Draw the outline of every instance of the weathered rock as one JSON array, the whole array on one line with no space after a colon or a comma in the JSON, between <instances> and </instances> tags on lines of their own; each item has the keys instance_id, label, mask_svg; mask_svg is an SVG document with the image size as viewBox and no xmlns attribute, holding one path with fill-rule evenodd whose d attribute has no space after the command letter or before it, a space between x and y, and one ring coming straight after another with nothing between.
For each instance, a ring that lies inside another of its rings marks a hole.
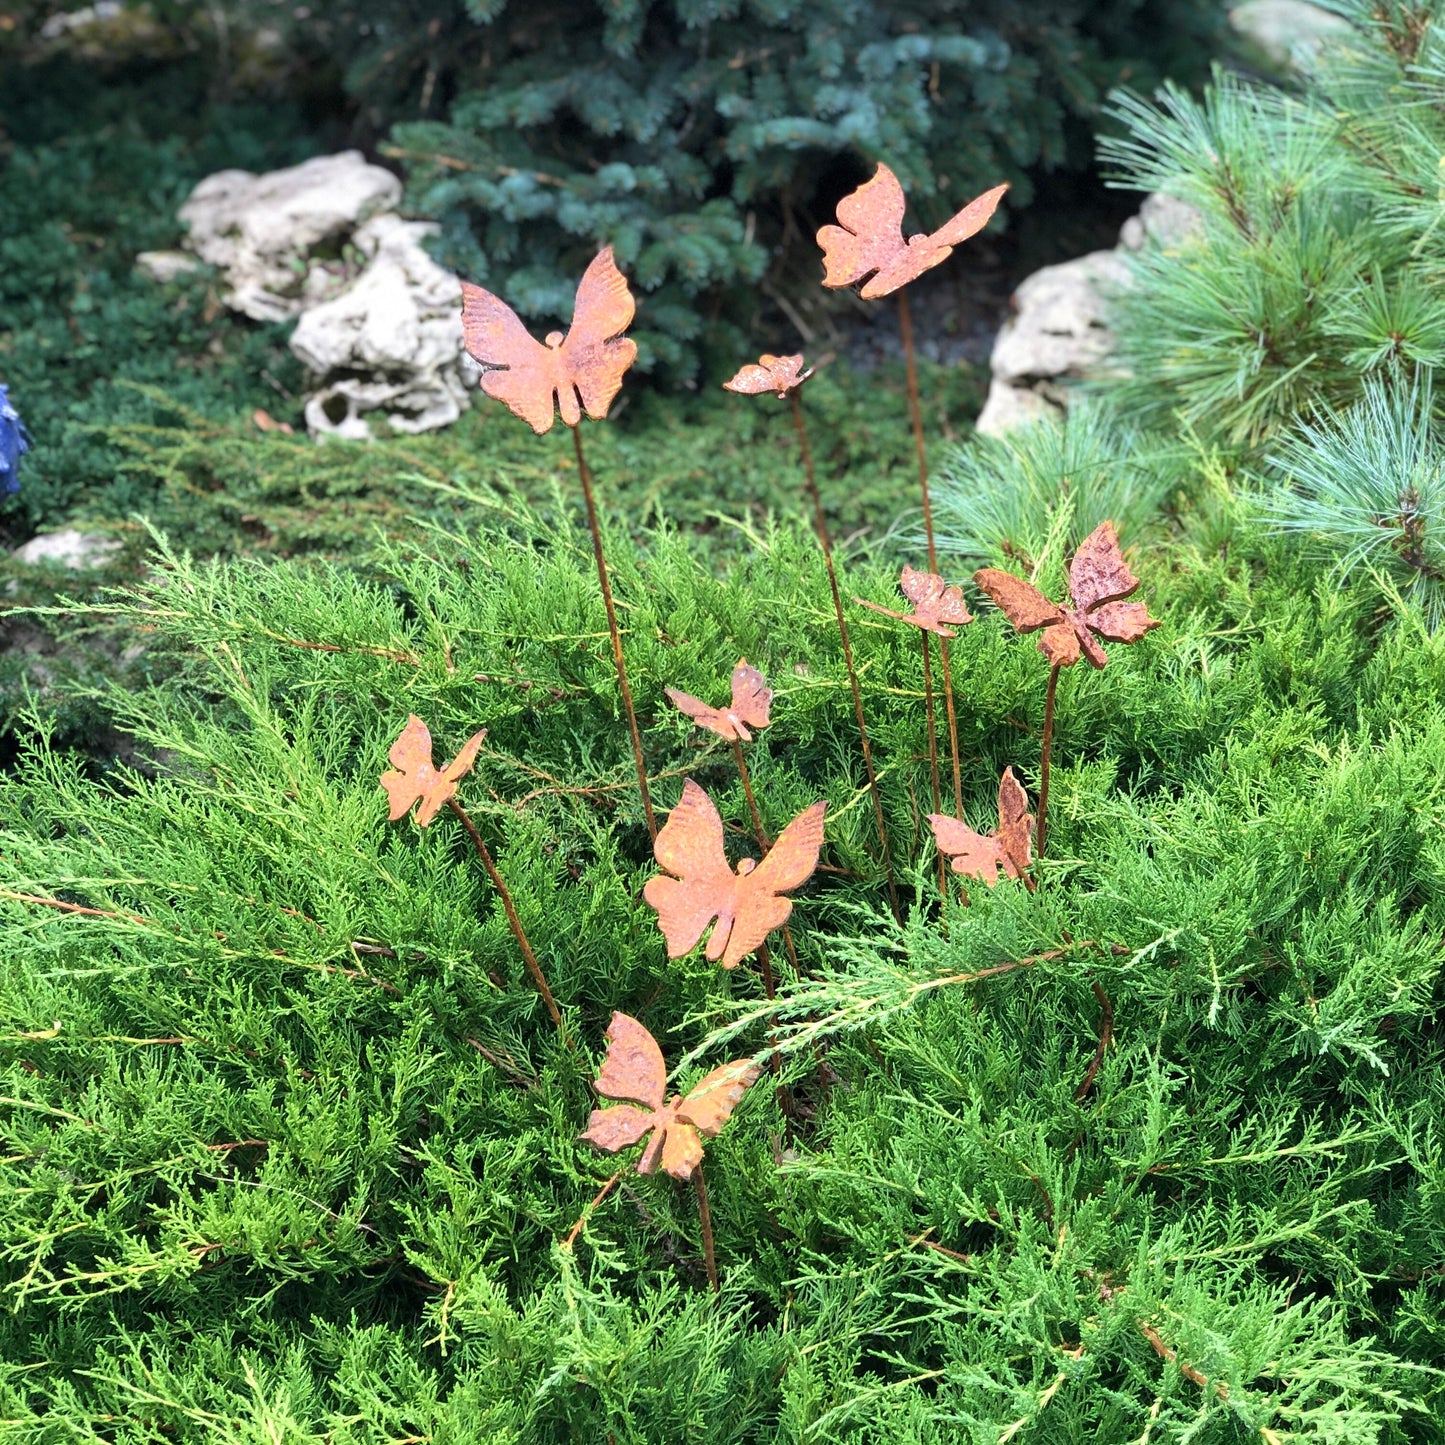
<instances>
[{"instance_id":1,"label":"weathered rock","mask_svg":"<svg viewBox=\"0 0 1445 1445\"><path fill-rule=\"evenodd\" d=\"M986 435L998 435L1041 420L1063 416L1064 408L1039 391L1025 385L1012 385L995 377L991 381L985 404L975 423L976 431Z\"/></svg>"},{"instance_id":2,"label":"weathered rock","mask_svg":"<svg viewBox=\"0 0 1445 1445\"><path fill-rule=\"evenodd\" d=\"M1283 69L1293 68L1301 58L1308 57L1331 37L1350 33L1352 28L1347 20L1305 0L1246 0L1228 11L1229 26L1238 34L1258 47L1269 61Z\"/></svg>"},{"instance_id":3,"label":"weathered rock","mask_svg":"<svg viewBox=\"0 0 1445 1445\"><path fill-rule=\"evenodd\" d=\"M1044 268L1025 279L1010 298L1013 315L996 337L990 360L992 377L988 398L975 424L978 431L994 435L1067 411L1070 385L1084 377L1108 374L1115 341L1106 321L1109 295L1129 284L1128 255L1149 245L1167 248L1182 244L1202 225L1198 210L1187 202L1157 193L1146 198L1139 214L1124 222L1117 247Z\"/></svg>"},{"instance_id":4,"label":"weathered rock","mask_svg":"<svg viewBox=\"0 0 1445 1445\"><path fill-rule=\"evenodd\" d=\"M201 181L181 208L179 217L191 228L186 243L203 260L224 272L227 305L259 321L277 321L291 317L337 293L355 273L343 250L358 225L400 202L402 183L387 170L367 163L359 151L349 151L260 176L241 170L221 171Z\"/></svg>"},{"instance_id":5,"label":"weathered rock","mask_svg":"<svg viewBox=\"0 0 1445 1445\"><path fill-rule=\"evenodd\" d=\"M314 375L319 387L307 400L304 413L311 432L363 439L371 435L367 414L382 413L393 428L413 433L436 429L456 421L466 403L459 281L428 256L421 241L436 228L388 214L376 217L356 232L353 244L368 260L364 270L342 294L304 312L291 339L291 349Z\"/></svg>"},{"instance_id":6,"label":"weathered rock","mask_svg":"<svg viewBox=\"0 0 1445 1445\"><path fill-rule=\"evenodd\" d=\"M168 250L139 252L135 258L135 268L150 279L163 284L171 282L184 275L191 274L199 270L202 264L197 257L184 251Z\"/></svg>"},{"instance_id":7,"label":"weathered rock","mask_svg":"<svg viewBox=\"0 0 1445 1445\"><path fill-rule=\"evenodd\" d=\"M68 528L38 536L13 551L12 557L23 564L62 566L75 570L86 570L104 565L123 546L120 542L103 534L86 533L74 528Z\"/></svg>"},{"instance_id":8,"label":"weathered rock","mask_svg":"<svg viewBox=\"0 0 1445 1445\"><path fill-rule=\"evenodd\" d=\"M1034 273L1021 284L1012 298L1015 313L996 339L991 358L992 376L1006 385L1040 390L1050 400L1062 400L1050 394L1057 384L1095 372L1111 353L1114 338L1105 323L1104 296L1107 286L1126 284L1128 272L1122 257L1112 250L1096 252Z\"/></svg>"},{"instance_id":9,"label":"weathered rock","mask_svg":"<svg viewBox=\"0 0 1445 1445\"><path fill-rule=\"evenodd\" d=\"M1125 251L1138 252L1149 242L1166 249L1181 244L1200 230L1202 222L1198 209L1188 202L1157 191L1146 197L1138 214L1125 221L1121 229L1118 244Z\"/></svg>"}]
</instances>

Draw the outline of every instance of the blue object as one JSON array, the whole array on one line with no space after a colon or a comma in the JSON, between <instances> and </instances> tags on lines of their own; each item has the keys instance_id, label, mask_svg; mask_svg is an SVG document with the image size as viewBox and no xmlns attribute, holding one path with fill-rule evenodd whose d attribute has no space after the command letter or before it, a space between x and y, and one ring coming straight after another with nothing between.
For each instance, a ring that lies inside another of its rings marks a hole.
<instances>
[{"instance_id":1,"label":"blue object","mask_svg":"<svg viewBox=\"0 0 1445 1445\"><path fill-rule=\"evenodd\" d=\"M20 457L30 449L30 439L23 422L8 397L8 388L0 383L0 496L12 494L18 491L20 485L18 471Z\"/></svg>"}]
</instances>

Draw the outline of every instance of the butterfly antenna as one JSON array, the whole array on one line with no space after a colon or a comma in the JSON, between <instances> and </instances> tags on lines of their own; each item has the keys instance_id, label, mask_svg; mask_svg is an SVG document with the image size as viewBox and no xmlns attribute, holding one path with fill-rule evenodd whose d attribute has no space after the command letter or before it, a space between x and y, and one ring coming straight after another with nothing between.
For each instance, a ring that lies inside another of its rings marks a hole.
<instances>
[{"instance_id":1,"label":"butterfly antenna","mask_svg":"<svg viewBox=\"0 0 1445 1445\"><path fill-rule=\"evenodd\" d=\"M895 883L885 821L864 713L860 689L853 660L851 644L832 557L827 525L816 481L815 470L798 388L789 392L796 432L798 436L808 492L814 509L816 527L825 563L851 691L890 901L895 918L901 923L902 915Z\"/></svg>"},{"instance_id":2,"label":"butterfly antenna","mask_svg":"<svg viewBox=\"0 0 1445 1445\"><path fill-rule=\"evenodd\" d=\"M930 572L938 573L938 565L926 450L923 428L911 312L906 286L898 290L899 328L904 357L910 418L917 457L923 517ZM963 817L959 741L947 639L940 636L938 642L950 744L950 753L954 785L956 817ZM927 723L930 739L930 757L936 760L935 723L931 698L926 696ZM924 634L925 667L927 671L928 635ZM937 790L937 765L934 761L935 794Z\"/></svg>"},{"instance_id":3,"label":"butterfly antenna","mask_svg":"<svg viewBox=\"0 0 1445 1445\"><path fill-rule=\"evenodd\" d=\"M649 790L640 734L626 669L605 557L593 490L590 470L585 459L580 424L571 428L600 585L607 619L619 688L627 717L643 809L650 838L655 844L658 830Z\"/></svg>"}]
</instances>

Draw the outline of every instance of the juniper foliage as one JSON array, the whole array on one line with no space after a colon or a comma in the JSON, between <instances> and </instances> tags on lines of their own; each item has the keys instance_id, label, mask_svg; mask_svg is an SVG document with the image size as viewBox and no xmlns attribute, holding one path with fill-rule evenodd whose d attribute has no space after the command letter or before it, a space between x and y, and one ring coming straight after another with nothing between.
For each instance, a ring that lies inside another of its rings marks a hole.
<instances>
[{"instance_id":1,"label":"juniper foliage","mask_svg":"<svg viewBox=\"0 0 1445 1445\"><path fill-rule=\"evenodd\" d=\"M1148 552L1138 563L1165 629L1061 687L1051 814L1056 850L1037 894L1006 885L936 916L918 648L899 628L859 615L853 632L895 849L914 901L902 929L889 922L818 549L801 526L771 526L722 580L666 527L640 553L612 544L631 672L662 802L691 774L714 793L740 850L749 830L728 752L665 705L663 684L708 694L740 652L767 670L779 698L749 761L770 830L819 795L830 799L826 868L800 898L793 931L806 969L770 1013L750 968L726 978L697 956L670 965L639 888L651 868L595 583L579 530L511 504L477 527L381 545L369 576L325 562L198 564L163 547L143 588L114 596L100 619L165 660L151 684L98 699L152 760L95 783L34 724L23 767L4 781L0 910L3 1010L0 1410L17 1438L383 1440L999 1441L1412 1440L1439 1439L1445 1179L1439 1028L1445 653L1424 631L1375 625L1372 592L1317 578L1274 543ZM731 1050L777 1048L796 1112L791 1129L767 1085L753 1088L707 1158L723 1294L707 1294L691 1195L633 1175L591 1204L615 1164L577 1146L611 1009L647 1022L687 1083ZM378 778L389 742L409 711L426 716L444 752L480 724L491 731L464 798L492 846L567 1017L564 1038L548 1022L464 838L447 824L387 826ZM983 819L1003 765L1033 782L1042 698L1040 659L989 614L954 642L969 814ZM879 600L892 594L893 568L853 566L848 585Z\"/></svg>"}]
</instances>

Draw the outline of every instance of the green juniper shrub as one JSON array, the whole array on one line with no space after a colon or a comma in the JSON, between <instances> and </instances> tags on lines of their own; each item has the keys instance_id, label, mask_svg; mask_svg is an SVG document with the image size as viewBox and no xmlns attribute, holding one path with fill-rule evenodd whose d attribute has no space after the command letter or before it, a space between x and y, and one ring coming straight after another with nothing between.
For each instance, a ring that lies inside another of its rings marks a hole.
<instances>
[{"instance_id":1,"label":"green juniper shrub","mask_svg":"<svg viewBox=\"0 0 1445 1445\"><path fill-rule=\"evenodd\" d=\"M33 717L24 766L1 783L0 932L4 969L0 1408L19 1438L295 1440L1106 1441L1438 1440L1444 1234L1439 1010L1445 653L1423 628L1379 625L1372 591L1320 577L1281 544L1238 527L1227 555L1178 543L1134 558L1161 629L1059 698L1051 855L1035 893L1004 883L940 914L923 804L928 788L918 651L882 620L853 631L895 848L913 898L902 927L887 912L820 554L800 523L766 525L721 579L673 528L611 552L651 771L664 806L692 775L713 793L740 851L750 829L729 752L666 705L664 684L704 694L739 653L763 667L779 694L749 761L770 831L820 796L830 800L825 866L798 898L793 929L805 969L768 1008L751 965L726 976L696 954L671 965L639 887L652 870L591 562L578 529L512 509L472 527L379 544L368 575L326 561L195 563L162 547L143 586L111 598L106 618L165 660L149 687L99 687L98 706L139 741L142 761L97 785ZM617 1162L579 1147L608 1016L621 1007L661 1040L683 1089L721 1059L775 1047L792 1107L758 1084L708 1153L722 1296L706 1291L693 1199L666 1178L629 1176L591 1206ZM399 726L422 714L446 757L480 725L490 732L461 794L498 859L564 1013L566 1036L552 1029L465 836L450 822L389 825L378 779ZM1003 765L1034 783L1042 689L1037 657L988 612L954 641L970 815L985 815ZM896 574L882 563L850 566L849 586L886 599Z\"/></svg>"}]
</instances>

